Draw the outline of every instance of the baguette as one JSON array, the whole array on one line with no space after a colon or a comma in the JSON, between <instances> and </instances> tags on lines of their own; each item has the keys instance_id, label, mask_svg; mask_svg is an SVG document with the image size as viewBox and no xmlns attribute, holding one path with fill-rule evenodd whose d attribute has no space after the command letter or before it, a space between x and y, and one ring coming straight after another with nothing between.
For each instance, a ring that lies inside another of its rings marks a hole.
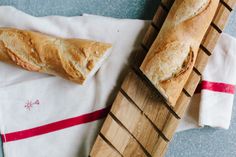
<instances>
[{"instance_id":1,"label":"baguette","mask_svg":"<svg viewBox=\"0 0 236 157\"><path fill-rule=\"evenodd\" d=\"M143 73L152 83L159 91L171 106L175 105L178 98L193 68L199 47L200 44L215 14L217 7L219 3L219 0L175 0L175 1L160 31L157 37L153 43L140 68Z\"/></svg>"},{"instance_id":2,"label":"baguette","mask_svg":"<svg viewBox=\"0 0 236 157\"><path fill-rule=\"evenodd\" d=\"M85 80L93 75L99 67L108 54L107 50L112 46L109 44L86 40L78 39L65 39L53 37L43 34L36 32L16 29L10 28L0 28L0 61L1 61L17 65L25 69L30 71L47 73L48 74L57 75L80 84L83 84Z\"/></svg>"}]
</instances>

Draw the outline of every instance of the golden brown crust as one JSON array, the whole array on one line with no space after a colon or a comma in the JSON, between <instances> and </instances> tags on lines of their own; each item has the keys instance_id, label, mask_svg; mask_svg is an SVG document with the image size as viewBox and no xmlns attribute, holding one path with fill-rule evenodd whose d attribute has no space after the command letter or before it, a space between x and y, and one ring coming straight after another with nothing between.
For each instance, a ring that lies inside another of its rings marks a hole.
<instances>
[{"instance_id":1,"label":"golden brown crust","mask_svg":"<svg viewBox=\"0 0 236 157\"><path fill-rule=\"evenodd\" d=\"M79 39L67 39L57 38L46 35L36 32L29 31L10 28L0 28L0 60L6 62L13 63L20 66L25 69L31 71L36 71L60 76L66 79L68 79L81 84L85 81L87 77L94 68L99 61L104 55L111 46L110 44L102 43L94 41L85 40Z\"/></svg>"},{"instance_id":2,"label":"golden brown crust","mask_svg":"<svg viewBox=\"0 0 236 157\"><path fill-rule=\"evenodd\" d=\"M212 20L218 5L219 0L176 0L173 5L156 39L150 49L140 68L143 72L157 88L167 100L170 104L174 106L191 72L196 58L200 43L204 36ZM186 63L188 63L186 67Z\"/></svg>"}]
</instances>

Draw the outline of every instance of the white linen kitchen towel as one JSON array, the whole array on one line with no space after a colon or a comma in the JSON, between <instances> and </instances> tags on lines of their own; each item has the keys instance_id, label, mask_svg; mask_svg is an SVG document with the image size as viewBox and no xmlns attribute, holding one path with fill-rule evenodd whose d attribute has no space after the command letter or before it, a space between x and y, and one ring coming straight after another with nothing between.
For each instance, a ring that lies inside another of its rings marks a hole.
<instances>
[{"instance_id":1,"label":"white linen kitchen towel","mask_svg":"<svg viewBox=\"0 0 236 157\"><path fill-rule=\"evenodd\" d=\"M219 39L212 56L209 58L208 63L203 73L202 77L202 81L199 85L194 95L191 100L189 108L179 126L178 131L199 127L208 126L226 129L228 129L230 125L233 104L235 91L236 77L236 39L228 35L223 33Z\"/></svg>"},{"instance_id":2,"label":"white linen kitchen towel","mask_svg":"<svg viewBox=\"0 0 236 157\"><path fill-rule=\"evenodd\" d=\"M129 56L134 49L138 47L140 40L148 26L149 22L138 20L121 20L110 18L96 16L70 17L51 16L38 18L26 14L11 7L0 7L0 26L5 27L9 26L24 29L30 29L61 37L76 37L108 42L113 44L113 51L109 59L105 62L96 75L92 78L83 86L75 84L57 77L36 73L29 72L0 62L0 129L3 141L4 153L5 157L55 157L83 157L87 156L93 141L98 132L98 130L101 120L106 114L109 109L110 100L112 100L115 88L119 86L121 78L120 75L127 65ZM181 130L194 123L188 123L189 119L184 119L186 120ZM196 102L196 106L191 106L190 110L200 104ZM186 114L187 118L191 118L192 114ZM210 113L208 119L212 118ZM227 38L229 36L221 35ZM217 127L225 127L220 125ZM228 109L227 112L232 112ZM219 110L214 111L219 112Z\"/></svg>"},{"instance_id":3,"label":"white linen kitchen towel","mask_svg":"<svg viewBox=\"0 0 236 157\"><path fill-rule=\"evenodd\" d=\"M206 125L214 127L221 127L227 129L229 128L230 124L233 103L235 90L236 78L236 39L228 35L223 35L218 42L221 44L216 45L214 52L215 53L210 59L209 64L207 64L206 68L203 74L201 86L202 89L201 94L200 106L199 119L199 125L202 126Z\"/></svg>"}]
</instances>

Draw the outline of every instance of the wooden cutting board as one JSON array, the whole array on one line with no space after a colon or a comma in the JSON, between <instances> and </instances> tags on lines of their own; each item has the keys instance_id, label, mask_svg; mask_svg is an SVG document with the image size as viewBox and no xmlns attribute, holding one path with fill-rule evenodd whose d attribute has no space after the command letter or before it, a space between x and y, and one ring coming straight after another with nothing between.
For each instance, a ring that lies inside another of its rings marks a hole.
<instances>
[{"instance_id":1,"label":"wooden cutting board","mask_svg":"<svg viewBox=\"0 0 236 157\"><path fill-rule=\"evenodd\" d=\"M140 50L135 53L134 63L131 64L130 71L123 82L121 89L120 89L109 113L95 142L90 154L91 157L163 157L167 149L169 141L171 140L180 121L184 113L195 90L201 79L201 75L207 63L209 56L211 56L214 48L219 37L236 2L236 0L221 0L214 18L201 44L195 65L191 74L175 106L168 106L165 102L144 79L139 72L138 68L142 62L145 56L156 37L163 23L174 0L162 0L142 42L140 48Z\"/></svg>"}]
</instances>

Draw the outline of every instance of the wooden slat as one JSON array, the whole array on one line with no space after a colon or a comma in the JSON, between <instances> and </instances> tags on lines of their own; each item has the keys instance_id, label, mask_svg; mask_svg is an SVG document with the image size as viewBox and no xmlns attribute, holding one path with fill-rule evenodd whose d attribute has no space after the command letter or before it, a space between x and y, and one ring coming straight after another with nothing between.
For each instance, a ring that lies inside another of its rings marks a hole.
<instances>
[{"instance_id":1,"label":"wooden slat","mask_svg":"<svg viewBox=\"0 0 236 157\"><path fill-rule=\"evenodd\" d=\"M121 154L123 153L125 149L128 144L130 139L132 138L127 131L123 128L114 120L112 118L110 115L108 115L103 126L101 130L101 133Z\"/></svg>"},{"instance_id":2,"label":"wooden slat","mask_svg":"<svg viewBox=\"0 0 236 157\"><path fill-rule=\"evenodd\" d=\"M149 95L151 92L147 87L138 77L134 72L129 72L123 83L121 88L122 88L140 109L141 110L145 109L144 108L145 103L146 99L145 95Z\"/></svg>"},{"instance_id":3,"label":"wooden slat","mask_svg":"<svg viewBox=\"0 0 236 157\"><path fill-rule=\"evenodd\" d=\"M194 96L193 95L195 91L197 86L201 79L199 75L193 70L190 75L188 80L184 87L184 89L190 96Z\"/></svg>"},{"instance_id":4,"label":"wooden slat","mask_svg":"<svg viewBox=\"0 0 236 157\"><path fill-rule=\"evenodd\" d=\"M140 146L134 138L131 138L131 139L128 144L124 152L123 151L123 156L126 157L147 157L147 156L141 148Z\"/></svg>"},{"instance_id":5,"label":"wooden slat","mask_svg":"<svg viewBox=\"0 0 236 157\"><path fill-rule=\"evenodd\" d=\"M179 117L182 118L187 108L190 101L191 97L188 96L182 91L178 100L174 109L174 110Z\"/></svg>"},{"instance_id":6,"label":"wooden slat","mask_svg":"<svg viewBox=\"0 0 236 157\"><path fill-rule=\"evenodd\" d=\"M118 152L103 140L100 136L99 134L96 140L92 150L90 154L90 157L122 157Z\"/></svg>"},{"instance_id":7,"label":"wooden slat","mask_svg":"<svg viewBox=\"0 0 236 157\"><path fill-rule=\"evenodd\" d=\"M133 133L136 128L136 126L139 122L140 118L142 117L142 113L141 112L138 108L138 107L131 103L123 94L119 92L113 104L113 106L111 109L111 111L116 118L129 130L129 132Z\"/></svg>"},{"instance_id":8,"label":"wooden slat","mask_svg":"<svg viewBox=\"0 0 236 157\"><path fill-rule=\"evenodd\" d=\"M177 118L173 116L169 116L169 117L164 126L162 130L162 133L170 140L171 140L177 128L180 121L180 119L175 119Z\"/></svg>"},{"instance_id":9,"label":"wooden slat","mask_svg":"<svg viewBox=\"0 0 236 157\"><path fill-rule=\"evenodd\" d=\"M204 38L201 45L205 48L206 48L209 53L211 54L213 53L213 49L214 49L220 35L220 34L214 27L210 26L207 32L207 33Z\"/></svg>"},{"instance_id":10,"label":"wooden slat","mask_svg":"<svg viewBox=\"0 0 236 157\"><path fill-rule=\"evenodd\" d=\"M195 64L194 68L195 67L202 75L203 69L204 71L205 66L207 63L209 56L201 49L199 49L197 58Z\"/></svg>"},{"instance_id":11,"label":"wooden slat","mask_svg":"<svg viewBox=\"0 0 236 157\"><path fill-rule=\"evenodd\" d=\"M170 119L174 120L172 122L178 121L176 117L169 111L164 104L165 102L161 99L156 96L153 95L153 94L147 99L146 104L143 113L147 116L158 129L162 132L165 137L169 140L173 137L168 135L171 135L169 134L162 130L166 129L166 126L169 125L168 120ZM169 131L168 129L167 131Z\"/></svg>"},{"instance_id":12,"label":"wooden slat","mask_svg":"<svg viewBox=\"0 0 236 157\"><path fill-rule=\"evenodd\" d=\"M158 32L154 26L152 25L150 25L147 31L147 32L144 37L142 43L145 47L145 48L149 49L150 48L158 33Z\"/></svg>"},{"instance_id":13,"label":"wooden slat","mask_svg":"<svg viewBox=\"0 0 236 157\"><path fill-rule=\"evenodd\" d=\"M227 23L227 18L223 18L225 17L228 17L230 15L230 11L227 9L225 9L225 6L221 3L220 3L216 14L213 20L213 22L222 32L224 29L226 21Z\"/></svg>"},{"instance_id":14,"label":"wooden slat","mask_svg":"<svg viewBox=\"0 0 236 157\"><path fill-rule=\"evenodd\" d=\"M234 9L236 1L234 0L221 0L224 2L232 9Z\"/></svg>"},{"instance_id":15,"label":"wooden slat","mask_svg":"<svg viewBox=\"0 0 236 157\"><path fill-rule=\"evenodd\" d=\"M167 145L167 142L159 135L151 124L145 116L142 116L139 122L136 127L135 132L133 133L134 135L138 140L145 148L151 155L153 155L153 151L159 150L159 147L156 145L159 145L160 141L163 145Z\"/></svg>"},{"instance_id":16,"label":"wooden slat","mask_svg":"<svg viewBox=\"0 0 236 157\"><path fill-rule=\"evenodd\" d=\"M159 6L153 19L152 22L158 30L159 29L160 29L164 22L166 17L167 17L168 12L164 10L165 9L161 6Z\"/></svg>"},{"instance_id":17,"label":"wooden slat","mask_svg":"<svg viewBox=\"0 0 236 157\"><path fill-rule=\"evenodd\" d=\"M103 126L101 130L101 134L118 150L121 154L130 154L133 156L147 157L146 156L146 155L136 140L121 126L109 115L108 115ZM133 154L130 153L132 152Z\"/></svg>"},{"instance_id":18,"label":"wooden slat","mask_svg":"<svg viewBox=\"0 0 236 157\"><path fill-rule=\"evenodd\" d=\"M151 156L156 157L164 157L166 150L167 152L168 143L165 143L165 141L158 141L158 142L155 148L154 149L153 154L152 152L153 155Z\"/></svg>"},{"instance_id":19,"label":"wooden slat","mask_svg":"<svg viewBox=\"0 0 236 157\"><path fill-rule=\"evenodd\" d=\"M134 65L138 67L140 66L142 62L145 57L148 50L147 48L142 45L144 44L141 44L138 48L133 54L134 55L130 57L135 59L131 60L131 65Z\"/></svg>"}]
</instances>

